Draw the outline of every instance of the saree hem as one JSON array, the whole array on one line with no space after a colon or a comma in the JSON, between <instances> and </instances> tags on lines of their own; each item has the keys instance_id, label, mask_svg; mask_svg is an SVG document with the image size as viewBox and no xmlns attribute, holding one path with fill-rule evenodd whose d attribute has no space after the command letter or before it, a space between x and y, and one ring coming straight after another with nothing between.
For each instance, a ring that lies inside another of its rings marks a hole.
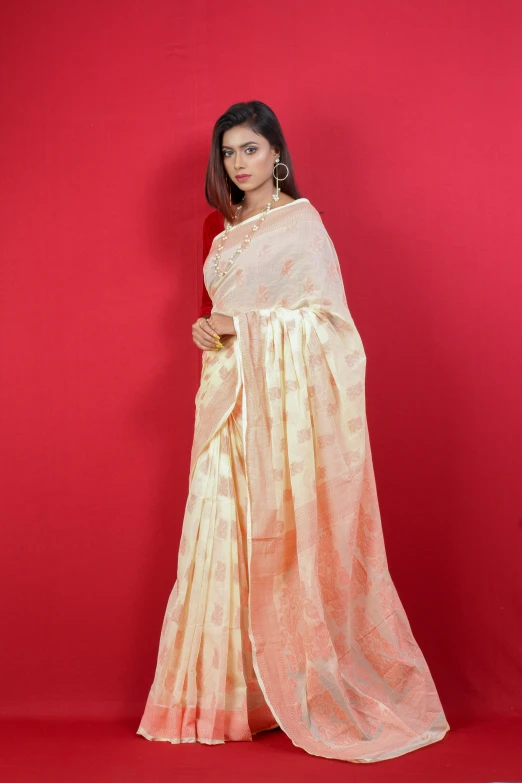
<instances>
[{"instance_id":1,"label":"saree hem","mask_svg":"<svg viewBox=\"0 0 522 783\"><path fill-rule=\"evenodd\" d=\"M157 737L150 735L144 730L140 728L136 732L136 734L142 736L149 741L159 741L168 742L172 744L194 744L219 745L227 743L225 742L244 741L253 741L252 737L264 731L272 730L276 728L280 728L278 723L276 724L250 732L251 737L238 740L234 738L216 739L214 740L201 737L193 738L194 737L182 738L171 738Z\"/></svg>"},{"instance_id":2,"label":"saree hem","mask_svg":"<svg viewBox=\"0 0 522 783\"><path fill-rule=\"evenodd\" d=\"M450 729L448 723L445 728L432 735L428 732L421 733L417 738L407 745L376 753L367 755L350 757L346 755L347 751L346 746L338 746L332 745L332 753L322 752L315 752L304 746L304 744L299 744L292 739L288 734L289 738L294 746L304 750L309 754L321 758L328 758L351 763L375 763L399 757L423 748L442 740ZM440 716L445 720L444 712ZM418 740L422 737L422 741ZM281 727L283 731L287 732Z\"/></svg>"},{"instance_id":3,"label":"saree hem","mask_svg":"<svg viewBox=\"0 0 522 783\"><path fill-rule=\"evenodd\" d=\"M154 704L153 698L149 694L145 710L136 733L151 741L166 741L172 744L193 743L198 742L206 744L222 744L226 741L250 741L254 735L262 731L278 728L279 724L274 722L274 717L265 704L249 711L244 709L232 710L212 708L175 706L165 707Z\"/></svg>"}]
</instances>

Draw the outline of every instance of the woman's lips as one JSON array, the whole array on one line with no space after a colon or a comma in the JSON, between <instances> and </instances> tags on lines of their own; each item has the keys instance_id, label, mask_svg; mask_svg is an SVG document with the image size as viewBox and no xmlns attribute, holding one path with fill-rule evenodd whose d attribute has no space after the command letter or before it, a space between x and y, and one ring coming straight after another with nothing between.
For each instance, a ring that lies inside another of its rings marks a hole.
<instances>
[{"instance_id":1,"label":"woman's lips","mask_svg":"<svg viewBox=\"0 0 522 783\"><path fill-rule=\"evenodd\" d=\"M239 180L239 181L248 179L251 175L248 175L245 174L241 175L236 175L235 179Z\"/></svg>"}]
</instances>

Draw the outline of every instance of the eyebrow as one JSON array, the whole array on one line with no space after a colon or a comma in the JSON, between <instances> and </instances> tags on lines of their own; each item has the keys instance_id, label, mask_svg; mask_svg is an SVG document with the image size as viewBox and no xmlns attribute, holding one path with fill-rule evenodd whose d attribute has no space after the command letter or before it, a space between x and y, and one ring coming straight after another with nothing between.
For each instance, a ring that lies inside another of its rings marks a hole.
<instances>
[{"instance_id":1,"label":"eyebrow","mask_svg":"<svg viewBox=\"0 0 522 783\"><path fill-rule=\"evenodd\" d=\"M250 141L238 146L240 147L240 148L248 146L252 144L256 144L258 143L254 141ZM222 149L233 149L233 148L226 145L222 145Z\"/></svg>"}]
</instances>

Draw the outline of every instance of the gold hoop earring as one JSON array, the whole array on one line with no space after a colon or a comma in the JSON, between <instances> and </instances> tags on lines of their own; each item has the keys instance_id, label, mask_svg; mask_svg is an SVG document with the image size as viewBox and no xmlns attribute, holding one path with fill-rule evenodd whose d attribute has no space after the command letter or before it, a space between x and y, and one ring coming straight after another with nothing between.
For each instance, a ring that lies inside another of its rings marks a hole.
<instances>
[{"instance_id":1,"label":"gold hoop earring","mask_svg":"<svg viewBox=\"0 0 522 783\"><path fill-rule=\"evenodd\" d=\"M279 183L280 181L284 181L289 175L289 170L288 166L280 161L279 157L277 157L276 162L273 168L273 175L276 180L276 193L273 200L279 201L279 190L280 192ZM287 171L285 176L280 178L275 170L280 166L284 166Z\"/></svg>"}]
</instances>

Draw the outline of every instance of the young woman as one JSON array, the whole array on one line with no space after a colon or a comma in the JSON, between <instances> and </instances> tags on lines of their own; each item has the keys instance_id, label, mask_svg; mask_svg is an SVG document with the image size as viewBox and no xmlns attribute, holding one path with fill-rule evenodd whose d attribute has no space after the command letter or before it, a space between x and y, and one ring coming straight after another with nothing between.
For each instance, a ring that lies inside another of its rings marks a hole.
<instances>
[{"instance_id":1,"label":"young woman","mask_svg":"<svg viewBox=\"0 0 522 783\"><path fill-rule=\"evenodd\" d=\"M362 763L390 759L442 739L449 728L429 668L415 639L388 569L365 413L365 355L363 344L349 311L337 254L316 208L297 191L288 149L278 119L266 104L254 101L232 105L215 123L206 181L206 199L215 209L204 223L210 246L202 271L211 306L203 298L202 313L192 328L194 344L203 351L187 499L178 558L177 578L166 608L155 676L137 733L151 740L215 744L231 740L251 740L255 733L280 726L295 745L314 755Z\"/></svg>"}]
</instances>

